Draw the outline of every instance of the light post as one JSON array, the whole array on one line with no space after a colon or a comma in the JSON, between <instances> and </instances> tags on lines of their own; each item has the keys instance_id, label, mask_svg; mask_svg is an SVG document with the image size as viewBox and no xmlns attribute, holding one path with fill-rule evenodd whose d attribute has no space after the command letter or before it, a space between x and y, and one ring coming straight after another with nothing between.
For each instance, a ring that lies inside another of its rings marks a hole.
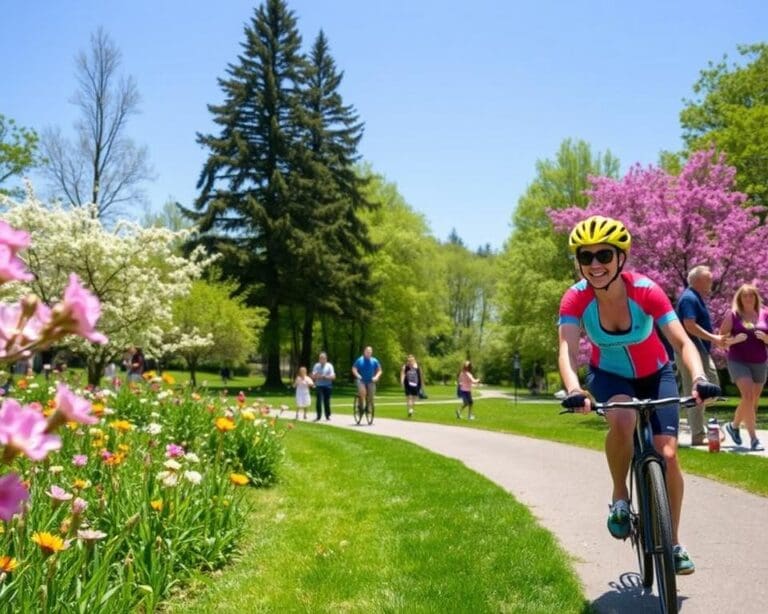
<instances>
[{"instance_id":1,"label":"light post","mask_svg":"<svg viewBox=\"0 0 768 614\"><path fill-rule=\"evenodd\" d=\"M516 406L517 404L518 396L518 392L520 372L520 359L519 352L515 351L513 358L513 368L514 390L514 400Z\"/></svg>"}]
</instances>

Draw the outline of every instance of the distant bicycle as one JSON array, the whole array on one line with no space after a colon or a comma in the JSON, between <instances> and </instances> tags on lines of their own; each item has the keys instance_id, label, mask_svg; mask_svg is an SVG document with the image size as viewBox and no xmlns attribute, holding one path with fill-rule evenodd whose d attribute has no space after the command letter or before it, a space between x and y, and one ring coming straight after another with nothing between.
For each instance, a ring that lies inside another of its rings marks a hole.
<instances>
[{"instance_id":1,"label":"distant bicycle","mask_svg":"<svg viewBox=\"0 0 768 614\"><path fill-rule=\"evenodd\" d=\"M365 384L366 394L365 401L363 402L360 397L359 393L354 396L353 403L353 414L357 425L361 424L364 415L369 426L374 422L375 406L374 400L375 388L375 384L371 383Z\"/></svg>"},{"instance_id":2,"label":"distant bicycle","mask_svg":"<svg viewBox=\"0 0 768 614\"><path fill-rule=\"evenodd\" d=\"M647 588L652 587L655 569L657 590L662 614L676 614L678 609L675 568L672 535L672 521L666 486L664 460L654 447L650 417L658 406L680 403L684 407L696 406L696 399L692 397L653 399L606 403L593 403L591 408L599 414L615 409L634 409L638 414L635 428L633 457L630 470L630 518L631 528L629 538L636 551L642 585ZM573 408L568 407L566 398L561 404L566 408L562 413L573 413Z\"/></svg>"}]
</instances>

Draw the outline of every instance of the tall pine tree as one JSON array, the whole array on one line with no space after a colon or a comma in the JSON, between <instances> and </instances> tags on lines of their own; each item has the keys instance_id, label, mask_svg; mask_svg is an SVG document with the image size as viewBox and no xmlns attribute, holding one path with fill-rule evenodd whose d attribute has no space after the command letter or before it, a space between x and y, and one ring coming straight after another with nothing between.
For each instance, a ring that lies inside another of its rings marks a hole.
<instances>
[{"instance_id":1,"label":"tall pine tree","mask_svg":"<svg viewBox=\"0 0 768 614\"><path fill-rule=\"evenodd\" d=\"M367 180L354 168L359 159L357 149L363 134L363 126L353 106L344 104L339 88L344 75L336 69L325 34L320 30L310 51L307 70L307 86L303 96L303 108L308 129L306 135L307 171L304 176L310 179L303 184L306 200L312 204L308 220L314 232L302 247L307 266L301 268L305 275L299 275L306 283L301 299L304 309L300 363L308 365L312 357L312 332L316 315L342 316L358 319L370 308L367 299L370 293L368 268L362 256L373 248L365 225L358 216L359 209L369 206L362 192Z\"/></svg>"},{"instance_id":2,"label":"tall pine tree","mask_svg":"<svg viewBox=\"0 0 768 614\"><path fill-rule=\"evenodd\" d=\"M198 142L210 151L198 183L201 193L194 205L196 213L190 212L200 225L203 243L223 254L222 268L227 275L238 280L241 290L248 290L251 300L268 308L268 322L263 335L263 344L266 356L266 386L280 386L280 307L292 299L291 274L295 269L295 254L303 239L301 230L293 221L303 215L294 190L304 157L302 139L308 127L301 125L301 91L306 72L306 62L301 52L301 39L294 14L283 0L268 0L258 8L245 30L245 41L237 62L227 66L227 77L218 81L225 94L224 104L208 106L221 130L219 135L198 135Z\"/></svg>"}]
</instances>

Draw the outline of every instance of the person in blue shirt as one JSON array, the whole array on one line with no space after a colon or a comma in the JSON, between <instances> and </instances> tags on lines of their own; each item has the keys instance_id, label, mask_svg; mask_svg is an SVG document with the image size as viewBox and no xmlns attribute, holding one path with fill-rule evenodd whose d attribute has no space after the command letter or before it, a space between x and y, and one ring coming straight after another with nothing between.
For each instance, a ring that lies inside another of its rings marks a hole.
<instances>
[{"instance_id":1,"label":"person in blue shirt","mask_svg":"<svg viewBox=\"0 0 768 614\"><path fill-rule=\"evenodd\" d=\"M726 344L723 336L714 333L709 311L703 299L711 293L713 277L710 268L702 265L691 268L687 277L688 285L678 299L676 310L679 318L698 351L704 370L704 374L708 381L718 385L719 377L710 353L713 344L723 348ZM704 422L703 405L697 405L687 409L687 416L691 434L691 446L704 445L706 441L706 430ZM676 363L681 379L682 389L686 391L691 389L692 377L682 360L677 357Z\"/></svg>"},{"instance_id":2,"label":"person in blue shirt","mask_svg":"<svg viewBox=\"0 0 768 614\"><path fill-rule=\"evenodd\" d=\"M376 386L383 372L380 363L373 355L373 350L371 346L366 346L362 355L353 363L352 372L357 382L358 394L360 401L361 407L365 407L367 397L369 400L369 406L373 409Z\"/></svg>"}]
</instances>

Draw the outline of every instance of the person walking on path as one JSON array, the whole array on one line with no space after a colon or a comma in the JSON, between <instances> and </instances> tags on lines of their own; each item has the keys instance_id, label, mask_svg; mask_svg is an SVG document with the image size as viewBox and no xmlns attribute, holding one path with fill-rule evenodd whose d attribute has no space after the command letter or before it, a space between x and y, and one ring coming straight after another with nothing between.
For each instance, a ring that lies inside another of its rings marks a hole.
<instances>
[{"instance_id":1,"label":"person walking on path","mask_svg":"<svg viewBox=\"0 0 768 614\"><path fill-rule=\"evenodd\" d=\"M357 388L360 407L366 407L366 398L368 398L369 405L372 409L374 406L376 386L383 372L380 363L373 355L373 351L371 346L366 346L362 354L353 364L351 371L357 382Z\"/></svg>"},{"instance_id":2,"label":"person walking on path","mask_svg":"<svg viewBox=\"0 0 768 614\"><path fill-rule=\"evenodd\" d=\"M467 359L463 364L461 369L458 374L458 387L459 393L462 403L461 407L456 409L456 415L457 419L461 419L462 413L465 408L468 410L468 420L474 420L475 416L473 412L473 406L472 387L479 384L479 379L475 378L472 372L472 367L471 362Z\"/></svg>"},{"instance_id":3,"label":"person walking on path","mask_svg":"<svg viewBox=\"0 0 768 614\"><path fill-rule=\"evenodd\" d=\"M679 393L667 353L656 331L658 326L671 343L696 384L691 393L699 399L718 396L720 388L708 382L697 350L681 325L669 300L659 286L643 275L633 272L623 272L631 245L631 236L622 222L600 216L594 216L576 224L569 236L569 248L575 256L581 280L566 291L561 300L558 325L560 373L568 394L565 403L576 411L584 413L591 411L591 400L579 384L578 361L581 330L592 345L586 384L598 402L628 401L634 398L653 398L679 397ZM607 524L610 535L623 540L630 534L629 495L627 477L633 453L633 438L637 416L631 409L606 412L605 418L609 426L605 444L605 451L613 484L613 489ZM651 417L655 448L664 459L672 520L675 568L678 574L689 574L695 572L695 564L678 538L683 498L683 477L677 455L679 404L674 403L660 408Z\"/></svg>"},{"instance_id":4,"label":"person walking on path","mask_svg":"<svg viewBox=\"0 0 768 614\"><path fill-rule=\"evenodd\" d=\"M315 386L313 379L308 376L306 367L301 366L294 381L294 386L296 390L295 398L296 404L296 415L295 419L298 420L300 411L303 411L303 418L307 420L307 410L311 403L310 388Z\"/></svg>"},{"instance_id":5,"label":"person walking on path","mask_svg":"<svg viewBox=\"0 0 768 614\"><path fill-rule=\"evenodd\" d=\"M328 361L326 352L321 352L318 358L318 362L313 366L312 375L316 388L316 417L315 422L321 420L324 411L326 420L330 420L331 414L331 395L333 383L336 377L333 365Z\"/></svg>"},{"instance_id":6,"label":"person walking on path","mask_svg":"<svg viewBox=\"0 0 768 614\"><path fill-rule=\"evenodd\" d=\"M709 311L703 299L711 293L713 276L709 267L702 265L691 268L687 277L688 285L678 298L676 310L685 330L698 352L704 375L709 381L719 385L719 377L710 353L712 344L720 347L724 347L724 338L718 334L714 334ZM691 446L706 445L706 430L704 422L703 405L698 405L687 409L687 417L691 435ZM681 381L681 386L684 391L690 390L693 382L692 374L682 357L675 351L677 366Z\"/></svg>"},{"instance_id":7,"label":"person walking on path","mask_svg":"<svg viewBox=\"0 0 768 614\"><path fill-rule=\"evenodd\" d=\"M726 313L720 328L720 334L727 337L732 335L735 342L729 345L727 357L728 370L732 381L736 384L741 396L732 421L725 423L725 429L735 444L741 447L742 441L740 430L741 422L745 423L751 441L750 448L754 451L763 451L764 448L756 433L756 415L761 393L768 377L768 352L765 347L768 342L768 310L764 309L758 288L751 284L743 284L734 295L732 309Z\"/></svg>"},{"instance_id":8,"label":"person walking on path","mask_svg":"<svg viewBox=\"0 0 768 614\"><path fill-rule=\"evenodd\" d=\"M404 388L406 399L408 417L412 417L416 401L419 396L423 383L421 371L417 363L414 355L408 354L406 362L401 369L400 382Z\"/></svg>"}]
</instances>

